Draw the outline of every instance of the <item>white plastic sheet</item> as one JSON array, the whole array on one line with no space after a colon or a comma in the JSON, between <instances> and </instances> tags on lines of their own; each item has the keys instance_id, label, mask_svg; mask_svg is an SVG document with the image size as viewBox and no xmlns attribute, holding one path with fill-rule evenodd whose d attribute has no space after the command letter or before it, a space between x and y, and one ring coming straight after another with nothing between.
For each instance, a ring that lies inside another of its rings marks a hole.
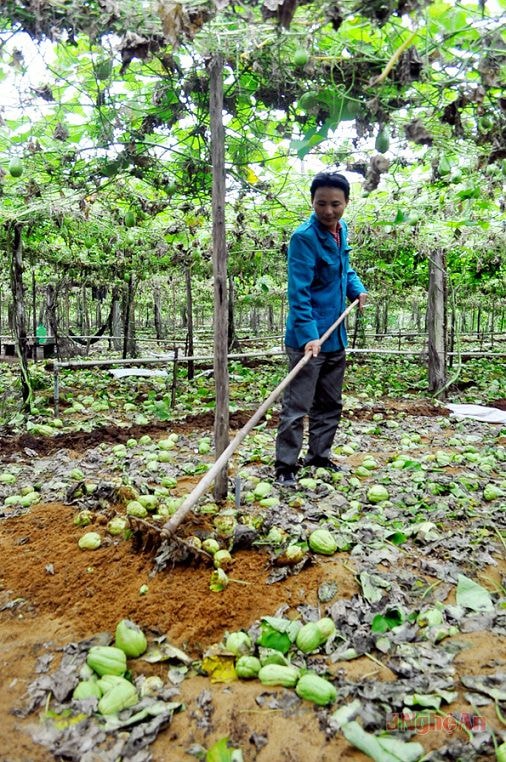
<instances>
[{"instance_id":1,"label":"white plastic sheet","mask_svg":"<svg viewBox=\"0 0 506 762\"><path fill-rule=\"evenodd\" d=\"M131 367L133 368L122 368L110 369L110 374L114 377L118 379L131 376L146 377L167 377L168 375L167 371L160 369L152 369Z\"/></svg>"},{"instance_id":2,"label":"white plastic sheet","mask_svg":"<svg viewBox=\"0 0 506 762\"><path fill-rule=\"evenodd\" d=\"M503 411L497 408L471 404L453 404L445 403L446 407L451 410L452 414L477 420L489 423L506 424L506 411Z\"/></svg>"}]
</instances>

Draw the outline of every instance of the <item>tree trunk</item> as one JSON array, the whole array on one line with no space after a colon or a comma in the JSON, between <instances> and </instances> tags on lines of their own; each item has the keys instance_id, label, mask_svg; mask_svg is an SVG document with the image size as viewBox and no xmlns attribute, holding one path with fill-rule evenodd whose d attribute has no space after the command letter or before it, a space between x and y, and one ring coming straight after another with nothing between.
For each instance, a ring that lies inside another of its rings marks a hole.
<instances>
[{"instance_id":1,"label":"tree trunk","mask_svg":"<svg viewBox=\"0 0 506 762\"><path fill-rule=\"evenodd\" d=\"M162 317L161 302L161 290L160 283L156 282L154 288L153 299L154 317L154 321L156 336L157 340L162 340L164 336Z\"/></svg>"},{"instance_id":2,"label":"tree trunk","mask_svg":"<svg viewBox=\"0 0 506 762\"><path fill-rule=\"evenodd\" d=\"M50 283L46 288L46 311L49 330L49 334L54 337L56 355L58 360L60 360L60 350L57 317L57 289Z\"/></svg>"},{"instance_id":3,"label":"tree trunk","mask_svg":"<svg viewBox=\"0 0 506 762\"><path fill-rule=\"evenodd\" d=\"M186 305L187 325L186 347L188 356L193 356L194 352L194 335L193 312L193 302L192 285L191 266L185 266ZM188 379L191 380L194 378L194 360L189 360L187 368Z\"/></svg>"},{"instance_id":4,"label":"tree trunk","mask_svg":"<svg viewBox=\"0 0 506 762\"><path fill-rule=\"evenodd\" d=\"M13 326L17 352L20 364L22 397L24 409L30 411L32 392L29 374L25 310L25 290L23 282L23 255L21 225L15 224L13 228L11 267L11 285L13 301Z\"/></svg>"},{"instance_id":5,"label":"tree trunk","mask_svg":"<svg viewBox=\"0 0 506 762\"><path fill-rule=\"evenodd\" d=\"M14 323L15 322L14 315L14 305L11 301L9 304L8 302L8 313L7 317L8 323L8 328L10 332L14 333L15 326ZM12 290L12 283L11 285L11 292Z\"/></svg>"},{"instance_id":6,"label":"tree trunk","mask_svg":"<svg viewBox=\"0 0 506 762\"><path fill-rule=\"evenodd\" d=\"M448 367L451 368L453 367L453 354L455 350L456 317L456 310L453 304L450 309L450 326L448 344L448 350L450 354L448 361Z\"/></svg>"},{"instance_id":7,"label":"tree trunk","mask_svg":"<svg viewBox=\"0 0 506 762\"><path fill-rule=\"evenodd\" d=\"M381 300L377 300L375 308L375 328L376 338L377 340L381 332Z\"/></svg>"},{"instance_id":8,"label":"tree trunk","mask_svg":"<svg viewBox=\"0 0 506 762\"><path fill-rule=\"evenodd\" d=\"M240 350L240 343L237 337L236 332L234 306L235 299L234 298L235 289L233 276L231 274L228 279L228 347L230 352Z\"/></svg>"},{"instance_id":9,"label":"tree trunk","mask_svg":"<svg viewBox=\"0 0 506 762\"><path fill-rule=\"evenodd\" d=\"M134 300L134 293L133 275L130 274L128 283L126 286L126 293L124 293L123 312L123 345L122 358L125 359L129 356L133 358L136 354L135 331L135 322L133 306Z\"/></svg>"},{"instance_id":10,"label":"tree trunk","mask_svg":"<svg viewBox=\"0 0 506 762\"><path fill-rule=\"evenodd\" d=\"M63 327L64 333L68 334L70 327L70 300L69 296L70 288L65 290L64 297L64 318L65 322Z\"/></svg>"},{"instance_id":11,"label":"tree trunk","mask_svg":"<svg viewBox=\"0 0 506 762\"><path fill-rule=\"evenodd\" d=\"M36 295L36 286L35 273L32 268L32 321L33 343L33 359L36 360L37 358L36 340L35 339L36 335L37 323Z\"/></svg>"},{"instance_id":12,"label":"tree trunk","mask_svg":"<svg viewBox=\"0 0 506 762\"><path fill-rule=\"evenodd\" d=\"M382 319L383 317L382 332L386 335L388 332L388 316L389 318L388 309L388 302L386 296L384 300L383 310L383 314Z\"/></svg>"},{"instance_id":13,"label":"tree trunk","mask_svg":"<svg viewBox=\"0 0 506 762\"><path fill-rule=\"evenodd\" d=\"M79 330L82 336L87 336L89 333L88 305L87 303L86 286L82 284L81 289L81 297L80 301L81 305L81 312L79 324Z\"/></svg>"},{"instance_id":14,"label":"tree trunk","mask_svg":"<svg viewBox=\"0 0 506 762\"><path fill-rule=\"evenodd\" d=\"M81 334L87 337L87 341L86 345L85 354L88 355L90 346L89 341L89 337L91 333L91 325L89 312L88 293L87 288L85 284L83 284L81 290L82 314L82 326L81 330Z\"/></svg>"},{"instance_id":15,"label":"tree trunk","mask_svg":"<svg viewBox=\"0 0 506 762\"><path fill-rule=\"evenodd\" d=\"M97 334L102 326L102 303L100 298L96 298L95 315L95 329L94 333Z\"/></svg>"},{"instance_id":16,"label":"tree trunk","mask_svg":"<svg viewBox=\"0 0 506 762\"><path fill-rule=\"evenodd\" d=\"M171 292L172 300L171 298L172 314L171 318L172 326L172 342L176 344L177 332L177 306L176 283L176 279L168 280L171 287Z\"/></svg>"},{"instance_id":17,"label":"tree trunk","mask_svg":"<svg viewBox=\"0 0 506 762\"><path fill-rule=\"evenodd\" d=\"M428 367L429 391L439 394L444 388L447 381L447 285L445 256L443 251L435 249L429 261L428 325Z\"/></svg>"},{"instance_id":18,"label":"tree trunk","mask_svg":"<svg viewBox=\"0 0 506 762\"><path fill-rule=\"evenodd\" d=\"M223 94L223 56L217 53L212 55L209 65L210 85L210 120L211 142L212 184L212 223L214 294L214 370L216 397L215 423L214 427L215 445L215 454L217 459L229 444L229 381L227 357L228 351L228 305L227 282L227 254L225 234L225 178L224 155ZM223 501L227 495L228 468L226 465L215 479L214 490L214 501Z\"/></svg>"},{"instance_id":19,"label":"tree trunk","mask_svg":"<svg viewBox=\"0 0 506 762\"><path fill-rule=\"evenodd\" d=\"M112 290L111 299L111 317L110 334L115 337L112 341L112 347L118 351L122 349L121 339L119 338L122 332L122 327L120 303L120 296L118 287L114 286Z\"/></svg>"}]
</instances>

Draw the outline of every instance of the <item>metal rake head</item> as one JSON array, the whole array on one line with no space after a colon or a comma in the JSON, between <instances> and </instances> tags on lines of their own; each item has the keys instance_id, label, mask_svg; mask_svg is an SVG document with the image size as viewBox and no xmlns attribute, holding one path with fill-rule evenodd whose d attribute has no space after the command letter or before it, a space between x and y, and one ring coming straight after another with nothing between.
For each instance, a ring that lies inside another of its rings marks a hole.
<instances>
[{"instance_id":1,"label":"metal rake head","mask_svg":"<svg viewBox=\"0 0 506 762\"><path fill-rule=\"evenodd\" d=\"M151 523L141 518L128 516L129 525L130 527L133 550L137 552L156 553L164 539L161 532L161 527Z\"/></svg>"}]
</instances>

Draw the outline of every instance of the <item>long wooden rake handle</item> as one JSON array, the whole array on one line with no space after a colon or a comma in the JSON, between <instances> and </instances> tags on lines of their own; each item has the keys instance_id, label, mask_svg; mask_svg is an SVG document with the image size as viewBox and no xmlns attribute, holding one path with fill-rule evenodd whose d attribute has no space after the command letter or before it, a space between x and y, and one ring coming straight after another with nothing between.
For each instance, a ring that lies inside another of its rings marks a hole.
<instances>
[{"instance_id":1,"label":"long wooden rake handle","mask_svg":"<svg viewBox=\"0 0 506 762\"><path fill-rule=\"evenodd\" d=\"M247 435L264 415L280 394L312 357L312 352L308 351L264 401L248 421L239 431L192 491L185 499L179 508L163 526L160 531L161 539L167 539L172 535L213 481ZM356 298L339 317L325 332L319 339L322 344L343 321L358 303Z\"/></svg>"}]
</instances>

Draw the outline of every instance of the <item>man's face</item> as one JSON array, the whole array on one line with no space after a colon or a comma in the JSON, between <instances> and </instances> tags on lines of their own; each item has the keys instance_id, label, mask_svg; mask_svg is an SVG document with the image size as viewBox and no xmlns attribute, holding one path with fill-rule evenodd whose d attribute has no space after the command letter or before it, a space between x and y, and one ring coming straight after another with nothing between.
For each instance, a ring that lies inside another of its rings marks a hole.
<instances>
[{"instance_id":1,"label":"man's face","mask_svg":"<svg viewBox=\"0 0 506 762\"><path fill-rule=\"evenodd\" d=\"M330 230L335 232L338 222L341 218L347 205L343 189L331 187L321 187L316 190L312 204L313 208L320 223Z\"/></svg>"}]
</instances>

